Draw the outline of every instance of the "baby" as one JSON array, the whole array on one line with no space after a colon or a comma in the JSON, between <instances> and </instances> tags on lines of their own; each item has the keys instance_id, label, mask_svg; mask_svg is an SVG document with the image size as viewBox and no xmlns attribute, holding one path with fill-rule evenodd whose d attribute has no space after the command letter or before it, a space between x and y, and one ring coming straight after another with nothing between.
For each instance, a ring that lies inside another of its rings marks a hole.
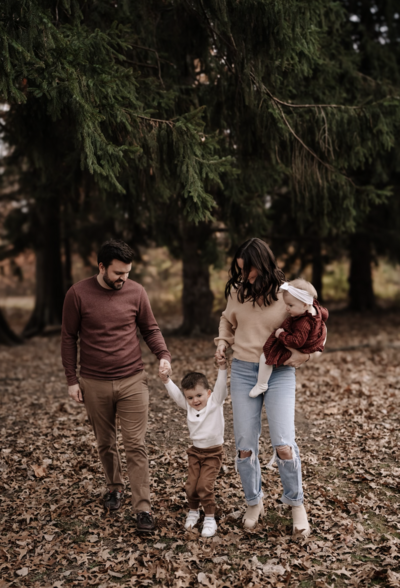
<instances>
[{"instance_id":1,"label":"baby","mask_svg":"<svg viewBox=\"0 0 400 588\"><path fill-rule=\"evenodd\" d=\"M227 394L227 368L225 360L220 360L217 380L213 392L211 392L206 376L197 372L189 372L183 379L181 383L183 393L170 379L167 373L160 372L160 377L164 384L170 397L174 400L179 407L187 411L187 422L190 436L194 445L188 449L188 477L185 487L190 509L185 522L185 528L190 529L194 527L200 518L199 505L202 504L205 514L204 522L201 535L205 537L211 537L215 535L217 528L215 517L215 511L216 507L214 489L215 482L222 465L224 425L223 404Z\"/></svg>"},{"instance_id":2,"label":"baby","mask_svg":"<svg viewBox=\"0 0 400 588\"><path fill-rule=\"evenodd\" d=\"M263 348L263 353L260 358L260 363L257 383L250 392L249 396L254 398L268 390L268 382L272 372L273 366L281 366L290 358L291 353L288 347L296 349L308 355L317 351L323 351L327 334L326 323L329 314L326 308L320 306L316 299L318 294L312 284L301 278L282 284L283 297L289 317L284 322L280 328L270 335Z\"/></svg>"}]
</instances>

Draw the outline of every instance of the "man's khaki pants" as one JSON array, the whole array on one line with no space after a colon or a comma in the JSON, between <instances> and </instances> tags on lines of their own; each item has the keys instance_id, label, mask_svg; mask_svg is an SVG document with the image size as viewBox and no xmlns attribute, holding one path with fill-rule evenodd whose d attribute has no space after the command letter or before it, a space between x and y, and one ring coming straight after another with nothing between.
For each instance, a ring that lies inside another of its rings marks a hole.
<instances>
[{"instance_id":1,"label":"man's khaki pants","mask_svg":"<svg viewBox=\"0 0 400 588\"><path fill-rule=\"evenodd\" d=\"M149 398L146 373L142 371L133 376L113 381L80 378L80 384L89 421L93 428L97 443L100 458L105 474L107 485L110 491L124 487L120 458L117 445L116 415L118 414L121 426L122 437L126 455L128 475L131 487L134 512L151 511L148 460L145 444L145 436L147 427Z\"/></svg>"}]
</instances>

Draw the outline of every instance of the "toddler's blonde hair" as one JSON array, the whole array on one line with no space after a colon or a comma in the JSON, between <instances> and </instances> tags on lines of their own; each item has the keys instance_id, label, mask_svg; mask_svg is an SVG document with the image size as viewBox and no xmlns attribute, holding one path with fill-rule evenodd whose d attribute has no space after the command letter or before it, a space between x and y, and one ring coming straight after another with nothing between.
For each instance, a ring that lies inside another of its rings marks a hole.
<instances>
[{"instance_id":1,"label":"toddler's blonde hair","mask_svg":"<svg viewBox=\"0 0 400 588\"><path fill-rule=\"evenodd\" d=\"M299 278L289 282L290 286L307 291L310 295L312 295L314 299L317 299L318 297L317 291L311 283L303 279Z\"/></svg>"}]
</instances>

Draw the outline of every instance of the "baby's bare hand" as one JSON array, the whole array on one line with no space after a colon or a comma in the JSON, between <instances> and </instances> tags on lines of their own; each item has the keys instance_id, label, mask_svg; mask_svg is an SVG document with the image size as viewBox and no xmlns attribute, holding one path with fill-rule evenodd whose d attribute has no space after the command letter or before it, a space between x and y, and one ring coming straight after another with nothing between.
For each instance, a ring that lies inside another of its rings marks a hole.
<instances>
[{"instance_id":1,"label":"baby's bare hand","mask_svg":"<svg viewBox=\"0 0 400 588\"><path fill-rule=\"evenodd\" d=\"M275 337L278 338L281 333L285 331L284 330L283 328L278 328L275 332Z\"/></svg>"}]
</instances>

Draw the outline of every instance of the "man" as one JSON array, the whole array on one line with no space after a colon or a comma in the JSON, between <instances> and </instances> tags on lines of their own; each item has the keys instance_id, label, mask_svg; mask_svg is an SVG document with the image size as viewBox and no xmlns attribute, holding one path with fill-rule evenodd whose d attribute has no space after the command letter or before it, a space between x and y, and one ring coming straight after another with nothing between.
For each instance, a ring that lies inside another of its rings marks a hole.
<instances>
[{"instance_id":1,"label":"man","mask_svg":"<svg viewBox=\"0 0 400 588\"><path fill-rule=\"evenodd\" d=\"M169 372L171 357L151 309L147 294L142 286L128 278L132 265L133 252L124 241L110 240L102 246L98 255L99 275L78 282L68 290L64 303L62 333L62 359L69 387L68 391L71 398L85 405L88 417L94 431L109 491L104 498L104 507L110 510L117 510L121 504L124 486L116 437L116 413L119 416L132 494L132 505L137 517L137 532L150 533L154 530L154 521L151 511L148 461L145 442L148 414L148 389L137 332L138 326L147 345L160 361L160 370ZM76 376L77 362L77 344L78 334L80 339L80 380Z\"/></svg>"}]
</instances>

